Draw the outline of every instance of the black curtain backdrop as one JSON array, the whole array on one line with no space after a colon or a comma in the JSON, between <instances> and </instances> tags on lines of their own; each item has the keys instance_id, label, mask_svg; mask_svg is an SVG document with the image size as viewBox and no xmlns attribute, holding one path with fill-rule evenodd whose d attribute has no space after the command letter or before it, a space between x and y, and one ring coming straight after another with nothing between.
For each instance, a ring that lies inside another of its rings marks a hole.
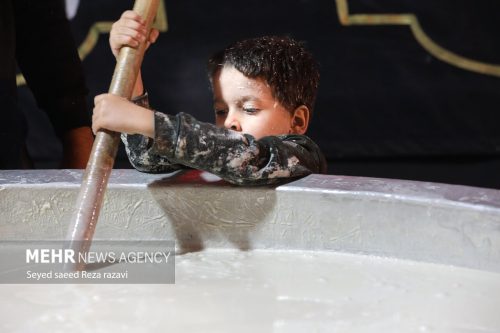
<instances>
[{"instance_id":1,"label":"black curtain backdrop","mask_svg":"<svg viewBox=\"0 0 500 333\"><path fill-rule=\"evenodd\" d=\"M306 43L321 65L321 83L313 119L308 134L320 145L328 160L330 173L339 174L422 180L500 188L500 78L493 75L478 74L438 60L419 44L407 25L340 25L335 0L215 1L165 0L169 28L147 52L143 66L143 75L153 108L168 113L187 112L204 121L213 122L212 100L205 69L206 61L211 54L238 39L272 34L289 35ZM414 13L425 32L439 46L459 55L481 62L500 65L500 2L495 0L418 0L357 0L348 2L351 14ZM22 105L30 120L29 149L38 167L48 168L57 166L60 148L43 114L37 110L27 88L21 88ZM96 21L115 21L124 10L132 7L133 1L113 0L82 1L72 23L76 40L80 44ZM107 91L114 67L114 58L109 50L107 33L102 33L93 51L83 61L90 91L89 112L95 95ZM116 168L130 168L122 147L116 162Z\"/></svg>"}]
</instances>

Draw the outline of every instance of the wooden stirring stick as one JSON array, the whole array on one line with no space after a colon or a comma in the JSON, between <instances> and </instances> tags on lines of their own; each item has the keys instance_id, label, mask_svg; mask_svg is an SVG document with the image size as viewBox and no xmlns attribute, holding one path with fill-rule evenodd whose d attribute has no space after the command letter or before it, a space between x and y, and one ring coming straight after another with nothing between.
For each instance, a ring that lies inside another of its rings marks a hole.
<instances>
[{"instance_id":1,"label":"wooden stirring stick","mask_svg":"<svg viewBox=\"0 0 500 333\"><path fill-rule=\"evenodd\" d=\"M73 250L75 254L75 258L79 258L79 253L86 254L90 247L102 204L109 177L112 170L120 139L120 133L104 130L99 130L96 136L89 161L86 168L68 232L65 248ZM146 40L136 48L125 46L121 48L109 90L109 93L130 99L132 95L135 82L140 69L146 47ZM159 0L136 0L133 9L138 14L145 20L148 33L149 33L159 5ZM79 271L85 269L85 264L75 259L76 263L66 263L64 267L65 271Z\"/></svg>"}]
</instances>

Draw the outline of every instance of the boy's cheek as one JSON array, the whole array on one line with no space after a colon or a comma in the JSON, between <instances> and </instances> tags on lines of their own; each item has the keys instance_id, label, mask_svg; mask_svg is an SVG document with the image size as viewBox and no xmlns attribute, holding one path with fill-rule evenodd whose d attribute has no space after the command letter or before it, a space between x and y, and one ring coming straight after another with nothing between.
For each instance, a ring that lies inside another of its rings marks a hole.
<instances>
[{"instance_id":1,"label":"boy's cheek","mask_svg":"<svg viewBox=\"0 0 500 333\"><path fill-rule=\"evenodd\" d=\"M256 140L258 140L263 137L268 135L266 135L266 131L259 127L247 126L247 127L242 129L242 131L243 133L252 135Z\"/></svg>"},{"instance_id":2,"label":"boy's cheek","mask_svg":"<svg viewBox=\"0 0 500 333\"><path fill-rule=\"evenodd\" d=\"M215 123L216 126L220 128L223 128L224 126L224 121L219 119L217 119Z\"/></svg>"}]
</instances>

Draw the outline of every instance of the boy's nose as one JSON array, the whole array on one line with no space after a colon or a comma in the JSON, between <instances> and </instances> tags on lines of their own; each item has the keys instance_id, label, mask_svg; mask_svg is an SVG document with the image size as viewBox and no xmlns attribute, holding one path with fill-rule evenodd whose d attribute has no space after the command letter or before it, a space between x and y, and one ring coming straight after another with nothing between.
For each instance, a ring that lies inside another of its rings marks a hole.
<instances>
[{"instance_id":1,"label":"boy's nose","mask_svg":"<svg viewBox=\"0 0 500 333\"><path fill-rule=\"evenodd\" d=\"M236 117L228 115L224 123L224 127L235 131L241 131L241 126L239 122L236 118Z\"/></svg>"}]
</instances>

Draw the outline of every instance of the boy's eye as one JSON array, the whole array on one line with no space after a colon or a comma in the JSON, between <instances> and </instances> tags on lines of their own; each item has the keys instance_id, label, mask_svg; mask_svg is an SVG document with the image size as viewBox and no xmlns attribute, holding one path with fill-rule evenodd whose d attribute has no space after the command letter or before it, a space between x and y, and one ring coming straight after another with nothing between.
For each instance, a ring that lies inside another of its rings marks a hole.
<instances>
[{"instance_id":1,"label":"boy's eye","mask_svg":"<svg viewBox=\"0 0 500 333\"><path fill-rule=\"evenodd\" d=\"M260 109L252 108L243 108L244 112L245 112L249 114L254 114L260 111Z\"/></svg>"},{"instance_id":2,"label":"boy's eye","mask_svg":"<svg viewBox=\"0 0 500 333\"><path fill-rule=\"evenodd\" d=\"M225 116L227 114L227 110L215 110L216 117L217 116Z\"/></svg>"}]
</instances>

